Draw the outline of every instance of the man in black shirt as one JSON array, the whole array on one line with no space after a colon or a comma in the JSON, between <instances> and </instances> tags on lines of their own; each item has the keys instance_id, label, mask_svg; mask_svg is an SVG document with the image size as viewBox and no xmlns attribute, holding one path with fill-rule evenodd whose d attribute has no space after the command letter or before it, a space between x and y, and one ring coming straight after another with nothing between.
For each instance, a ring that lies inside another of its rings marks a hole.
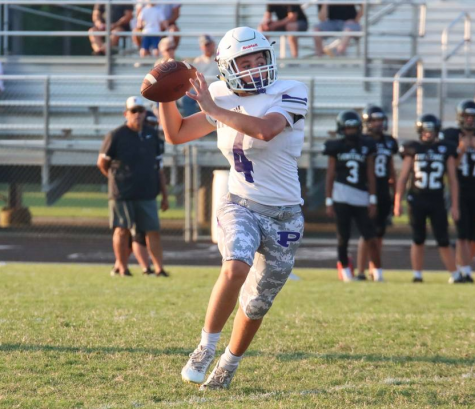
<instances>
[{"instance_id":1,"label":"man in black shirt","mask_svg":"<svg viewBox=\"0 0 475 409\"><path fill-rule=\"evenodd\" d=\"M371 260L374 264L374 281L383 281L380 256L378 251L375 228L371 220L376 214L376 206L377 202L374 172L374 156L376 148L374 141L370 138L362 136L362 122L358 113L354 111L342 111L337 118L337 132L340 138L326 141L323 154L328 156L328 163L326 181L326 212L329 217L336 217L338 245L338 263L339 277L344 281L353 281L347 252L351 231L351 221L355 221L359 231L366 243Z\"/></svg>"},{"instance_id":2,"label":"man in black shirt","mask_svg":"<svg viewBox=\"0 0 475 409\"><path fill-rule=\"evenodd\" d=\"M321 31L325 32L330 31L345 31L349 32L354 31L361 31L361 26L359 23L364 11L364 6L360 5L358 11L355 5L318 5L318 16L320 23L314 27L314 31ZM342 38L337 43L336 52L330 47L324 49L323 44L323 37L315 37L316 56L321 56L325 53L331 56L335 55L344 55L352 36L347 36Z\"/></svg>"},{"instance_id":3,"label":"man in black shirt","mask_svg":"<svg viewBox=\"0 0 475 409\"><path fill-rule=\"evenodd\" d=\"M258 30L262 32L271 31L307 31L308 27L307 17L299 5L294 6L290 5L268 5L261 24L259 25ZM292 57L294 58L298 57L298 38L294 36L289 36L289 44ZM274 12L277 16L277 20L272 20L272 15Z\"/></svg>"},{"instance_id":4,"label":"man in black shirt","mask_svg":"<svg viewBox=\"0 0 475 409\"><path fill-rule=\"evenodd\" d=\"M459 184L459 201L460 215L457 225L457 245L456 249L457 257L457 261L467 282L473 283L471 268L471 259L473 258L475 246L475 101L471 100L464 100L459 103L457 107L457 117L459 128L448 128L443 131L444 140L451 142L458 147L458 157L456 162L457 168L457 176Z\"/></svg>"},{"instance_id":5,"label":"man in black shirt","mask_svg":"<svg viewBox=\"0 0 475 409\"><path fill-rule=\"evenodd\" d=\"M419 283L423 281L422 274L424 255L424 246L426 235L426 219L429 217L442 261L451 275L449 283L464 283L464 278L457 269L454 254L449 244L448 224L447 213L444 196L444 176L447 172L450 188L452 205L451 210L453 220L457 222L459 217L458 196L458 186L456 174L455 160L457 156L456 147L452 144L438 139L441 126L440 121L436 116L429 114L420 116L416 123L416 128L419 135L419 141L410 141L401 146L400 151L403 161L400 175L397 184L394 207L394 215L399 217L402 213L401 205L407 181L412 174L407 200L409 211L409 217L413 235L413 242L411 248L411 261L414 273L413 282Z\"/></svg>"},{"instance_id":6,"label":"man in black shirt","mask_svg":"<svg viewBox=\"0 0 475 409\"><path fill-rule=\"evenodd\" d=\"M113 244L120 276L130 275L127 266L127 261L129 254L129 241L130 231L136 231L145 232L147 247L150 253L157 276L167 276L163 269L161 240L159 230L159 223L156 197L161 191L162 195L161 210L168 210L168 202L165 176L162 170L162 152L163 146L158 137L157 129L144 124L146 113L143 101L140 97L131 97L127 99L125 113L126 123L107 134L102 145L97 164L100 170L108 179L109 202L111 227L114 229Z\"/></svg>"},{"instance_id":7,"label":"man in black shirt","mask_svg":"<svg viewBox=\"0 0 475 409\"><path fill-rule=\"evenodd\" d=\"M133 5L113 5L111 8L111 33L116 33L122 31L130 31L130 22L133 17ZM105 5L96 4L94 7L92 16L93 26L88 30L89 32L100 31L106 31L106 18L105 13L106 9ZM93 55L105 55L105 47L104 38L96 36L90 35L89 38L93 51ZM112 46L117 47L120 37L116 35L111 35L110 40Z\"/></svg>"}]
</instances>

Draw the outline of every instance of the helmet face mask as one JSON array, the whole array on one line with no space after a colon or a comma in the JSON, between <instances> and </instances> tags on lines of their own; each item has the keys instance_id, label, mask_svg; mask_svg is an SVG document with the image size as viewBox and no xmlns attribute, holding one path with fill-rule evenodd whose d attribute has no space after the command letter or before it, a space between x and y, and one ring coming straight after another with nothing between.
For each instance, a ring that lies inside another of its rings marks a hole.
<instances>
[{"instance_id":1,"label":"helmet face mask","mask_svg":"<svg viewBox=\"0 0 475 409\"><path fill-rule=\"evenodd\" d=\"M471 100L464 100L459 103L456 110L457 112L457 117L458 123L460 128L466 131L471 131L471 132L475 131L475 101Z\"/></svg>"},{"instance_id":2,"label":"helmet face mask","mask_svg":"<svg viewBox=\"0 0 475 409\"><path fill-rule=\"evenodd\" d=\"M372 134L380 135L388 129L388 119L386 114L383 109L375 105L370 105L363 110L362 116L365 132Z\"/></svg>"},{"instance_id":3,"label":"helmet face mask","mask_svg":"<svg viewBox=\"0 0 475 409\"><path fill-rule=\"evenodd\" d=\"M269 42L262 34L255 30L248 27L240 27L235 29L228 31L220 42L218 47L216 59L221 76L221 79L227 83L228 88L235 92L264 93L265 89L274 83L277 78L277 68L274 50L272 46ZM263 66L251 67L250 69L240 70L238 66L239 57L256 54L261 52L265 63Z\"/></svg>"},{"instance_id":4,"label":"helmet face mask","mask_svg":"<svg viewBox=\"0 0 475 409\"><path fill-rule=\"evenodd\" d=\"M416 123L416 129L419 135L421 142L429 144L435 142L438 137L441 127L441 122L435 115L427 114L421 116Z\"/></svg>"},{"instance_id":5,"label":"helmet face mask","mask_svg":"<svg viewBox=\"0 0 475 409\"><path fill-rule=\"evenodd\" d=\"M337 134L346 139L350 141L355 141L361 136L362 128L362 123L361 119L359 115L356 111L342 111L337 117Z\"/></svg>"}]
</instances>

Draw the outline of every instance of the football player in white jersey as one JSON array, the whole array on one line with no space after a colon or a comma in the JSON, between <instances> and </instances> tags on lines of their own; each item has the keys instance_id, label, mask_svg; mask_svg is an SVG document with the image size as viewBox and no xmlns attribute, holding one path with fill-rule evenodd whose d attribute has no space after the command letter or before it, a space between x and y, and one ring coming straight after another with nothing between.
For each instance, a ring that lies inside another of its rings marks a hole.
<instances>
[{"instance_id":1,"label":"football player in white jersey","mask_svg":"<svg viewBox=\"0 0 475 409\"><path fill-rule=\"evenodd\" d=\"M201 384L200 390L228 388L243 355L249 346L263 319L290 274L294 264L294 256L302 238L304 222L301 211L302 202L297 164L304 141L304 120L307 110L307 87L298 81L277 81L277 67L273 47L262 34L248 27L239 27L226 33L219 45L216 58L222 81L215 82L208 87L202 73L197 73L196 80L190 80L196 94L186 93L189 97L197 101L202 112L182 119L175 103L160 103L160 116L167 142L180 144L201 138L217 128L218 146L230 164L229 193L224 197L217 213L220 251L223 257L222 269L211 295L199 344L181 372L184 381ZM239 297L239 304L230 341L207 380L203 383L207 370L214 358L221 331L235 307Z\"/></svg>"}]
</instances>

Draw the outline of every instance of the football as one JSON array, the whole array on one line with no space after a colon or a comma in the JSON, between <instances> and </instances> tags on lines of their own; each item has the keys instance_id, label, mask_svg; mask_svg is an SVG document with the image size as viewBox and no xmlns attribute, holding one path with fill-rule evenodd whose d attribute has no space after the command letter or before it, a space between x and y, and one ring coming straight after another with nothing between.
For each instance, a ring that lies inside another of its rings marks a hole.
<instances>
[{"instance_id":1,"label":"football","mask_svg":"<svg viewBox=\"0 0 475 409\"><path fill-rule=\"evenodd\" d=\"M167 62L156 65L145 77L142 83L141 90L141 94L149 100L157 102L168 102L175 101L184 96L191 87L189 79L196 77L196 69L190 64L186 62L180 62L172 60Z\"/></svg>"}]
</instances>

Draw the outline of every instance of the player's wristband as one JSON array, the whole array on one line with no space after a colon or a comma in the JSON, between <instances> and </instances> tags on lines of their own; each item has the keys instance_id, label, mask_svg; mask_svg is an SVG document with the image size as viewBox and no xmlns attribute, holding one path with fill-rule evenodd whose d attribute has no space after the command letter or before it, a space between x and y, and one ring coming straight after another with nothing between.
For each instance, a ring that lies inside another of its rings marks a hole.
<instances>
[{"instance_id":1,"label":"player's wristband","mask_svg":"<svg viewBox=\"0 0 475 409\"><path fill-rule=\"evenodd\" d=\"M369 198L369 203L373 205L376 205L377 203L377 196L375 195L370 195Z\"/></svg>"},{"instance_id":2,"label":"player's wristband","mask_svg":"<svg viewBox=\"0 0 475 409\"><path fill-rule=\"evenodd\" d=\"M333 202L332 198L328 197L325 200L325 206L332 206L333 204Z\"/></svg>"}]
</instances>

